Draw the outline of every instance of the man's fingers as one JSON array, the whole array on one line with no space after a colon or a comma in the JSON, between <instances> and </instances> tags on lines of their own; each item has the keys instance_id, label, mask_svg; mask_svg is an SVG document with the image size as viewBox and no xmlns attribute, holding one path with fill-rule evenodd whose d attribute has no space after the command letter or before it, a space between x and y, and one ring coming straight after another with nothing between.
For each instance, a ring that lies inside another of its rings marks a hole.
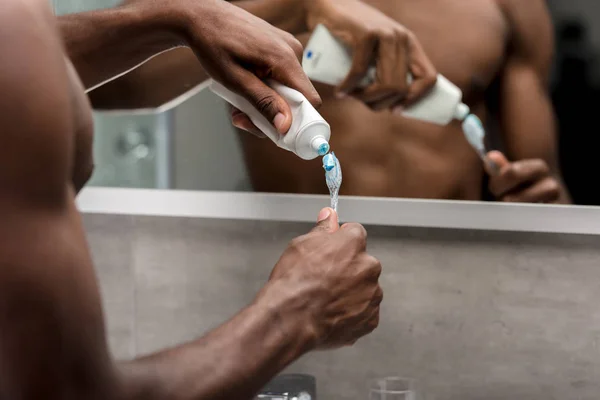
<instances>
[{"instance_id":1,"label":"man's fingers","mask_svg":"<svg viewBox=\"0 0 600 400\"><path fill-rule=\"evenodd\" d=\"M502 153L498 151L489 151L486 156L486 162L484 162L484 168L487 174L493 177L498 177L502 170L510 165L510 163Z\"/></svg>"},{"instance_id":2,"label":"man's fingers","mask_svg":"<svg viewBox=\"0 0 600 400\"><path fill-rule=\"evenodd\" d=\"M405 32L395 31L383 35L379 42L377 62L377 80L383 89L393 90L399 96L406 96L408 89L407 77L409 72L408 65L408 55L406 47L407 43L407 37Z\"/></svg>"},{"instance_id":3,"label":"man's fingers","mask_svg":"<svg viewBox=\"0 0 600 400\"><path fill-rule=\"evenodd\" d=\"M377 111L392 107L405 97L408 86L405 78L401 80L400 75L406 77L408 67L406 62L405 49L400 47L398 43L399 39L393 36L388 36L380 39L377 54L377 80L368 86L363 88L359 88L352 92L352 96L360 100L373 110Z\"/></svg>"},{"instance_id":4,"label":"man's fingers","mask_svg":"<svg viewBox=\"0 0 600 400\"><path fill-rule=\"evenodd\" d=\"M552 177L548 177L518 192L508 194L502 197L502 201L509 202L536 203L552 203L557 201L560 197L560 186L556 180Z\"/></svg>"},{"instance_id":5,"label":"man's fingers","mask_svg":"<svg viewBox=\"0 0 600 400\"><path fill-rule=\"evenodd\" d=\"M502 197L510 192L517 190L524 185L532 183L542 179L548 175L550 171L548 166L542 159L533 159L520 161L501 166L498 175L490 177L490 190L497 198ZM499 159L494 158L493 161L497 162Z\"/></svg>"},{"instance_id":6,"label":"man's fingers","mask_svg":"<svg viewBox=\"0 0 600 400\"><path fill-rule=\"evenodd\" d=\"M340 235L345 236L346 239L349 239L357 245L355 249L357 251L365 251L367 242L367 232L365 228L361 224L355 223L347 223L342 225L338 233Z\"/></svg>"},{"instance_id":7,"label":"man's fingers","mask_svg":"<svg viewBox=\"0 0 600 400\"><path fill-rule=\"evenodd\" d=\"M317 225L313 228L311 232L317 232L319 231L333 233L339 229L338 216L334 210L330 208L325 208L321 210L317 219Z\"/></svg>"},{"instance_id":8,"label":"man's fingers","mask_svg":"<svg viewBox=\"0 0 600 400\"><path fill-rule=\"evenodd\" d=\"M403 106L409 106L428 93L435 85L437 81L437 71L425 53L417 39L411 33L407 42L408 50L408 63L410 66L409 71L412 77L412 81L409 86Z\"/></svg>"},{"instance_id":9,"label":"man's fingers","mask_svg":"<svg viewBox=\"0 0 600 400\"><path fill-rule=\"evenodd\" d=\"M231 84L239 94L246 98L277 130L281 134L286 134L292 124L292 117L290 108L285 100L264 82L251 72L240 68L233 77Z\"/></svg>"},{"instance_id":10,"label":"man's fingers","mask_svg":"<svg viewBox=\"0 0 600 400\"><path fill-rule=\"evenodd\" d=\"M237 128L245 131L261 139L266 138L266 135L257 128L252 122L247 115L243 113L235 107L232 111L232 124Z\"/></svg>"},{"instance_id":11,"label":"man's fingers","mask_svg":"<svg viewBox=\"0 0 600 400\"><path fill-rule=\"evenodd\" d=\"M318 109L322 103L322 99L302 68L301 63L292 58L272 69L272 78L281 83L302 93L313 106Z\"/></svg>"},{"instance_id":12,"label":"man's fingers","mask_svg":"<svg viewBox=\"0 0 600 400\"><path fill-rule=\"evenodd\" d=\"M358 46L354 49L352 65L349 73L342 83L336 88L336 92L341 93L349 94L353 91L358 88L360 82L364 79L373 60L374 60L378 39L376 35L370 35L360 42Z\"/></svg>"},{"instance_id":13,"label":"man's fingers","mask_svg":"<svg viewBox=\"0 0 600 400\"><path fill-rule=\"evenodd\" d=\"M510 165L510 163L508 159L504 156L504 154L498 151L490 151L487 155L488 158L495 163L498 168L500 173L505 167L506 167Z\"/></svg>"}]
</instances>

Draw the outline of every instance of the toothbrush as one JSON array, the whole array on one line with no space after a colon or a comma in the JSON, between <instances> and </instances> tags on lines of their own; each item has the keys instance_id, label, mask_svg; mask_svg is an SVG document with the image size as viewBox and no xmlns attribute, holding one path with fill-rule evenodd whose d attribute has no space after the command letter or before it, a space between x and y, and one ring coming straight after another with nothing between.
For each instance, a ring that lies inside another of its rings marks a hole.
<instances>
[{"instance_id":1,"label":"toothbrush","mask_svg":"<svg viewBox=\"0 0 600 400\"><path fill-rule=\"evenodd\" d=\"M471 146L477 153L484 164L485 164L492 175L497 175L499 172L499 166L487 156L485 144L485 131L481 121L475 114L470 114L462 121L462 129L465 137Z\"/></svg>"},{"instance_id":2,"label":"toothbrush","mask_svg":"<svg viewBox=\"0 0 600 400\"><path fill-rule=\"evenodd\" d=\"M342 180L342 176L341 167L339 161L333 152L331 152L323 157L323 167L325 170L326 183L328 187L330 194L331 208L337 212L338 206L339 194L339 190L341 186Z\"/></svg>"}]
</instances>

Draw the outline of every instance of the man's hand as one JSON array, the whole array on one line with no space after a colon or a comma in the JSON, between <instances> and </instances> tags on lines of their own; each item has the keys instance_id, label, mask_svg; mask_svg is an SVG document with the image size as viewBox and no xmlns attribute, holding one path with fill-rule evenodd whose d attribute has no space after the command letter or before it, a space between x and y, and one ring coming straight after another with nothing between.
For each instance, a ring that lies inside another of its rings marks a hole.
<instances>
[{"instance_id":1,"label":"man's hand","mask_svg":"<svg viewBox=\"0 0 600 400\"><path fill-rule=\"evenodd\" d=\"M332 348L349 345L376 328L379 320L379 306L383 298L383 294L378 282L381 271L381 263L366 252L366 231L360 224L346 224L339 228L337 215L331 208L326 208L319 214L319 223L311 232L292 241L273 270L269 282L259 297L259 302L267 300L280 304L279 312L297 314L297 318L303 318L307 323L301 324L313 334L315 348Z\"/></svg>"},{"instance_id":2,"label":"man's hand","mask_svg":"<svg viewBox=\"0 0 600 400\"><path fill-rule=\"evenodd\" d=\"M283 134L289 130L292 122L291 111L286 101L262 81L271 78L301 92L314 106L320 106L321 99L302 69L300 61L303 49L301 44L293 35L281 30L237 7L221 0L190 0L178 2L189 20L186 24L189 44L197 55L203 67L212 78L222 83L230 89L244 96Z\"/></svg>"},{"instance_id":3,"label":"man's hand","mask_svg":"<svg viewBox=\"0 0 600 400\"><path fill-rule=\"evenodd\" d=\"M289 130L292 120L291 112L287 102L263 82L268 77L299 91L315 106L319 107L321 99L302 69L300 61L303 49L299 41L292 35L271 25L263 20L225 1L219 0L180 0L175 2L168 2L168 7L163 13L170 13L183 34L183 43L194 51L206 72L213 78L247 99L283 134ZM162 7L157 2L146 0L129 0L124 6L145 10Z\"/></svg>"},{"instance_id":4,"label":"man's hand","mask_svg":"<svg viewBox=\"0 0 600 400\"><path fill-rule=\"evenodd\" d=\"M340 96L347 94L354 96L375 110L392 109L409 105L427 92L435 84L437 72L413 33L397 22L376 9L358 0L311 0L307 2L307 26L311 31L319 22L326 26L333 34L348 45L353 50L353 64L350 72L344 82L339 85L337 91ZM358 86L372 65L376 67L376 81L364 89ZM406 82L409 72L413 78L411 83Z\"/></svg>"},{"instance_id":5,"label":"man's hand","mask_svg":"<svg viewBox=\"0 0 600 400\"><path fill-rule=\"evenodd\" d=\"M490 174L489 189L498 201L509 202L538 203L558 203L561 196L561 186L556 178L552 176L551 171L547 163L541 159L532 159L509 162L503 154L497 151L493 151L488 154L489 159L495 163L498 168L498 171L488 171Z\"/></svg>"}]
</instances>

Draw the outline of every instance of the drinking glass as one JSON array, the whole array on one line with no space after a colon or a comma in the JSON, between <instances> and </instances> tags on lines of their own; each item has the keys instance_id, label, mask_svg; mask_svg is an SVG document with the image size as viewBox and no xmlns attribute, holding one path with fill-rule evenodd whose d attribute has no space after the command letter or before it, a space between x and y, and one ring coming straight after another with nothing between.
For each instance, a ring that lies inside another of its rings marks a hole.
<instances>
[{"instance_id":1,"label":"drinking glass","mask_svg":"<svg viewBox=\"0 0 600 400\"><path fill-rule=\"evenodd\" d=\"M417 393L415 381L413 379L398 377L387 377L374 380L370 383L369 392L369 400L417 400Z\"/></svg>"},{"instance_id":2,"label":"drinking glass","mask_svg":"<svg viewBox=\"0 0 600 400\"><path fill-rule=\"evenodd\" d=\"M303 374L284 374L276 377L263 388L255 400L316 400L316 380L314 376Z\"/></svg>"}]
</instances>

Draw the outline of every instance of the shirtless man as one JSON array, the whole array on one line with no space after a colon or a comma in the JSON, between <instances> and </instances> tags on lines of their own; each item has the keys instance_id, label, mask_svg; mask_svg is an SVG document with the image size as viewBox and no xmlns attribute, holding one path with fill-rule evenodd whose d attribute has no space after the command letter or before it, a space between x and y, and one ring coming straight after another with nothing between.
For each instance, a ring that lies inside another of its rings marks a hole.
<instances>
[{"instance_id":1,"label":"shirtless man","mask_svg":"<svg viewBox=\"0 0 600 400\"><path fill-rule=\"evenodd\" d=\"M320 111L332 127L332 147L342 162L344 178L341 194L419 198L478 200L489 197L501 201L524 202L568 203L569 196L560 176L557 158L554 116L546 89L553 48L551 21L544 0L418 0L247 0L234 3L295 34L304 36L320 21L354 49L356 74L341 87L351 95L340 98L340 90L316 85L324 102ZM504 153L493 151L490 156L500 168L500 173L486 180L482 163L464 138L458 123L443 127L411 120L383 108L395 108L418 98L431 83L435 72L419 50L421 46L437 70L463 89L465 103L489 126L499 126L498 132ZM320 161L308 163L275 147L269 142L242 135L242 140L255 191L302 193L326 193ZM136 87L147 87L148 78L166 74L192 84L193 68L184 54L162 61L162 67L148 65L121 87L130 92L131 105L142 96L149 102L158 92L174 94L178 91L174 86L137 95ZM378 66L378 82L367 91L353 91L356 79L371 63ZM407 70L424 79L408 88L401 82ZM392 96L373 102L373 95L382 95L382 86L393 89ZM98 106L110 105L106 99L115 97L98 91ZM247 120L234 115L236 126L251 130ZM404 57L395 56L396 68L391 70L389 58L403 50Z\"/></svg>"},{"instance_id":2,"label":"shirtless man","mask_svg":"<svg viewBox=\"0 0 600 400\"><path fill-rule=\"evenodd\" d=\"M75 67L67 60L48 0L1 0L0 5L0 122L3 144L0 148L0 377L0 399L38 400L43 399L154 400L249 399L281 369L309 350L350 345L377 326L382 292L377 282L382 266L366 252L365 230L357 223L339 227L333 210L323 209L318 226L306 235L293 240L276 265L267 284L248 307L226 323L198 340L128 362L115 363L108 352L100 296L80 217L75 205L75 195L92 172L91 143L92 133L91 110ZM271 99L263 110L281 130L290 121L286 109L255 75L265 69L292 83L318 104L318 98L296 59L301 48L290 35L220 0L173 0L162 5L152 0L137 0L120 9L86 16L95 24L79 24L73 20L64 30L72 54L87 54L74 60L87 87L128 69L156 53L181 44L191 45L207 70L250 100Z\"/></svg>"},{"instance_id":3,"label":"shirtless man","mask_svg":"<svg viewBox=\"0 0 600 400\"><path fill-rule=\"evenodd\" d=\"M500 174L489 179L489 189L494 198L505 201L544 202L569 202L569 197L560 179L557 157L554 118L546 88L553 47L551 22L543 0L472 0L459 2L450 0L364 0L412 31L439 72L461 88L466 102L484 122L489 112L497 113L506 156L496 151L489 156L501 166ZM391 111L374 111L355 98L336 98L333 89L318 84L317 88L323 99L322 115L332 126L332 147L342 162L344 177L343 194L375 196L444 199L481 200L484 196L482 161L464 139L459 122L441 127L404 118ZM255 189L259 191L280 191L302 193L325 193L322 170L316 161L308 169L302 160L279 150L269 143L242 136L247 162ZM352 7L353 0L328 0L348 12L364 17L366 13ZM491 107L489 101L497 103Z\"/></svg>"}]
</instances>

